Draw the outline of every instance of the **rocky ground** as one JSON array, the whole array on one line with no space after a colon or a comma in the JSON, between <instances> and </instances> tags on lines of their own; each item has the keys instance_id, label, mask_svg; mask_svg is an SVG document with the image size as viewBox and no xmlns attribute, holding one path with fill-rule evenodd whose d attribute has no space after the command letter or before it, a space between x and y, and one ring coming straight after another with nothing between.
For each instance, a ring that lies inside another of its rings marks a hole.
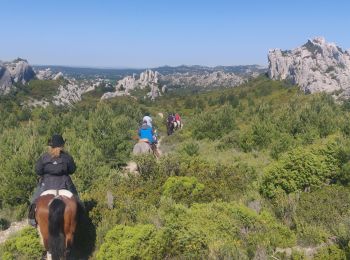
<instances>
[{"instance_id":1,"label":"rocky ground","mask_svg":"<svg viewBox=\"0 0 350 260\"><path fill-rule=\"evenodd\" d=\"M11 223L10 227L8 229L1 231L0 232L0 244L4 243L7 239L24 228L28 226L27 219L17 222L15 222Z\"/></svg>"}]
</instances>

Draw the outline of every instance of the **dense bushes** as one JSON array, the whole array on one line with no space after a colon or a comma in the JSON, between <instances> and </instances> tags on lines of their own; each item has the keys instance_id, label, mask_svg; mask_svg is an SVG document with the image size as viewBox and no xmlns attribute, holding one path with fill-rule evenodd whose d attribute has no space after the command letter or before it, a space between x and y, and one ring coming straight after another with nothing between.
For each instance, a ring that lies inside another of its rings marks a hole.
<instances>
[{"instance_id":1,"label":"dense bushes","mask_svg":"<svg viewBox=\"0 0 350 260\"><path fill-rule=\"evenodd\" d=\"M137 225L133 227L127 226L118 225L109 231L105 239L104 243L97 254L97 259L157 259L161 259L162 251L161 253L162 248L161 241L157 241L157 231L155 227L151 225Z\"/></svg>"},{"instance_id":2,"label":"dense bushes","mask_svg":"<svg viewBox=\"0 0 350 260\"><path fill-rule=\"evenodd\" d=\"M346 223L350 216L350 189L333 185L334 186L324 187L319 190L309 193L302 193L295 214L295 219L298 225L312 225L322 229L329 233L335 233L339 232L340 224L346 224ZM346 232L350 235L349 231Z\"/></svg>"},{"instance_id":3,"label":"dense bushes","mask_svg":"<svg viewBox=\"0 0 350 260\"><path fill-rule=\"evenodd\" d=\"M151 225L138 225L131 227L118 225L107 234L106 239L97 254L98 259L109 259L112 255L122 259L137 257L145 259L162 259L171 257L189 259L218 258L237 258L244 259L253 257L257 249L262 247L267 250L271 247L292 245L295 241L295 237L288 229L275 221L272 217L265 213L259 215L244 206L233 203L222 203L194 204L190 209L164 200L159 213L163 224L157 228Z\"/></svg>"},{"instance_id":4,"label":"dense bushes","mask_svg":"<svg viewBox=\"0 0 350 260\"><path fill-rule=\"evenodd\" d=\"M4 244L0 246L0 258L4 260L23 259L34 260L38 259L42 256L43 250L39 240L38 234L36 229L31 228L27 228L21 231L19 235L8 240Z\"/></svg>"},{"instance_id":5,"label":"dense bushes","mask_svg":"<svg viewBox=\"0 0 350 260\"><path fill-rule=\"evenodd\" d=\"M234 111L230 106L225 106L215 111L202 113L198 117L192 121L192 133L195 138L199 139L208 138L213 140L218 139L225 134L231 131L235 128Z\"/></svg>"},{"instance_id":6,"label":"dense bushes","mask_svg":"<svg viewBox=\"0 0 350 260\"><path fill-rule=\"evenodd\" d=\"M304 147L296 148L287 153L276 162L272 164L266 169L261 186L261 191L266 197L273 198L275 195L277 190L280 189L287 193L298 191L303 191L306 189L319 187L324 184L328 184L339 175L340 166L342 162L342 155L340 143L330 139L327 144L317 144L306 148Z\"/></svg>"},{"instance_id":7,"label":"dense bushes","mask_svg":"<svg viewBox=\"0 0 350 260\"><path fill-rule=\"evenodd\" d=\"M183 176L185 177L169 177L163 186L163 196L167 197L172 199L178 203L183 203L189 205L195 202L199 202L203 200L202 195L203 197L205 186L201 183L194 177L189 177Z\"/></svg>"}]
</instances>

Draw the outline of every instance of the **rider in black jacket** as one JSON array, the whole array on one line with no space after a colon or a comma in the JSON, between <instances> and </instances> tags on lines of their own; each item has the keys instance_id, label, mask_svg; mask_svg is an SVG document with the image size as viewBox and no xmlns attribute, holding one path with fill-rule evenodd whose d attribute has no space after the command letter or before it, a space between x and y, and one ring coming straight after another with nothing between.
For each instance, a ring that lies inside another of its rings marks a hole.
<instances>
[{"instance_id":1,"label":"rider in black jacket","mask_svg":"<svg viewBox=\"0 0 350 260\"><path fill-rule=\"evenodd\" d=\"M63 151L63 149L65 142L61 135L53 135L50 141L49 140L50 151L42 155L37 161L35 169L36 173L40 176L40 180L32 198L28 216L29 222L32 226L36 226L35 215L35 206L36 200L40 195L44 191L52 189L57 190L62 189L66 189L72 192L77 198L79 200L77 191L69 175L75 172L76 168L75 163L73 159L67 152Z\"/></svg>"}]
</instances>

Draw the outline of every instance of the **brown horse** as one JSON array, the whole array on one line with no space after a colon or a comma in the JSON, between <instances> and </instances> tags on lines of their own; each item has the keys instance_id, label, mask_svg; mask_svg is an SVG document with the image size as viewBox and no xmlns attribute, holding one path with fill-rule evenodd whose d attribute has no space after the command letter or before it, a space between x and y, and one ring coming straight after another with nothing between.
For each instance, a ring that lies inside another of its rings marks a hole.
<instances>
[{"instance_id":1,"label":"brown horse","mask_svg":"<svg viewBox=\"0 0 350 260\"><path fill-rule=\"evenodd\" d=\"M60 259L66 259L73 245L73 241L77 223L77 211L78 207L76 199L70 194L66 194L66 190L62 190L58 191L54 191L58 194L65 194L66 195L58 195L48 194L50 192L46 192L39 197L37 201L36 214L36 218L38 225L38 229L44 246L47 252L47 259L59 260Z\"/></svg>"}]
</instances>

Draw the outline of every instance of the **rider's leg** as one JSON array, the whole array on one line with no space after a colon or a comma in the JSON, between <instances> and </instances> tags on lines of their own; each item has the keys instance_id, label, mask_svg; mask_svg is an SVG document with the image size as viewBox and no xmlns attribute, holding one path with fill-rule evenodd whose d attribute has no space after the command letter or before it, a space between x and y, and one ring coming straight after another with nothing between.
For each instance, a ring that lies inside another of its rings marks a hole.
<instances>
[{"instance_id":1,"label":"rider's leg","mask_svg":"<svg viewBox=\"0 0 350 260\"><path fill-rule=\"evenodd\" d=\"M159 150L158 152L157 145L155 144L151 144L151 146L152 150L154 154L158 159L160 157Z\"/></svg>"},{"instance_id":2,"label":"rider's leg","mask_svg":"<svg viewBox=\"0 0 350 260\"><path fill-rule=\"evenodd\" d=\"M28 218L28 222L31 226L36 227L37 223L36 222L35 217L36 201L37 199L40 195L42 191L40 183L36 188L32 197L30 206L29 207Z\"/></svg>"}]
</instances>

